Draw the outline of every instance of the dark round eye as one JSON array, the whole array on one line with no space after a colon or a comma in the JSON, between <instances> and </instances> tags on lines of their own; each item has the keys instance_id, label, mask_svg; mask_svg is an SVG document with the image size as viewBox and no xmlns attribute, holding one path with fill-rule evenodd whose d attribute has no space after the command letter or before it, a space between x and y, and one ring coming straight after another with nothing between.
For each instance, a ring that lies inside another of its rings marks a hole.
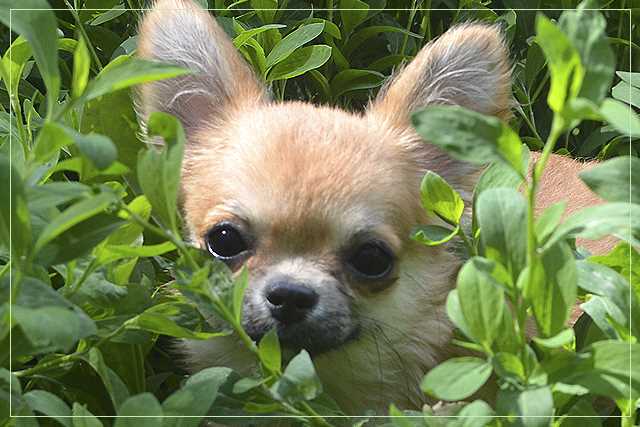
<instances>
[{"instance_id":1,"label":"dark round eye","mask_svg":"<svg viewBox=\"0 0 640 427\"><path fill-rule=\"evenodd\" d=\"M391 272L393 265L393 257L388 249L380 243L373 243L369 242L362 245L356 249L348 260L349 265L359 274L369 279L379 279Z\"/></svg>"},{"instance_id":2,"label":"dark round eye","mask_svg":"<svg viewBox=\"0 0 640 427\"><path fill-rule=\"evenodd\" d=\"M217 258L224 260L229 260L243 253L248 249L248 245L242 235L236 227L230 224L219 224L209 231L206 237L206 243L208 251Z\"/></svg>"}]
</instances>

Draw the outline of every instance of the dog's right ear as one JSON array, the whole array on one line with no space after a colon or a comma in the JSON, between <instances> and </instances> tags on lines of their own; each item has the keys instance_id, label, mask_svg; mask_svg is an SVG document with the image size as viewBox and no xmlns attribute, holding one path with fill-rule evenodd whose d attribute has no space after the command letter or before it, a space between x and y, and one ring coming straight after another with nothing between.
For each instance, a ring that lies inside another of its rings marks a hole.
<instances>
[{"instance_id":1,"label":"dog's right ear","mask_svg":"<svg viewBox=\"0 0 640 427\"><path fill-rule=\"evenodd\" d=\"M222 29L208 12L202 9L190 0L158 0L140 24L138 54L142 58L175 64L192 70L190 74L165 80L144 84L140 89L138 104L139 115L144 122L151 112L160 111L172 114L180 119L188 135L200 128L219 124L230 111L242 105L264 101L266 97L264 88Z\"/></svg>"}]
</instances>

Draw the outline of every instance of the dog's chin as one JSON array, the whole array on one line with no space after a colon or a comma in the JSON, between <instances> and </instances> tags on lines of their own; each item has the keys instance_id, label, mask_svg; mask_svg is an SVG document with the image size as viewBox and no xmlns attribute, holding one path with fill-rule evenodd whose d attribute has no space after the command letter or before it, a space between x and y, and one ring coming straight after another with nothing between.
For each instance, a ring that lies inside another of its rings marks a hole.
<instances>
[{"instance_id":1,"label":"dog's chin","mask_svg":"<svg viewBox=\"0 0 640 427\"><path fill-rule=\"evenodd\" d=\"M280 344L286 353L294 355L304 349L313 357L339 348L347 343L357 339L360 334L360 328L355 325L349 328L331 329L317 325L307 321L303 321L292 325L285 325L275 321L267 325L244 325L245 329L249 335L256 343L260 341L265 334L272 328L276 328Z\"/></svg>"}]
</instances>

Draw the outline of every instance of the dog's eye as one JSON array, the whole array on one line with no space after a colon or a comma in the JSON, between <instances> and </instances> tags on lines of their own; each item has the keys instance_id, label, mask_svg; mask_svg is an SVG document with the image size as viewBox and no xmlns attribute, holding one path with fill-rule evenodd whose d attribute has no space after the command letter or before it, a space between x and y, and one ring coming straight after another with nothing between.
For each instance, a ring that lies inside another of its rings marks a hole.
<instances>
[{"instance_id":1,"label":"dog's eye","mask_svg":"<svg viewBox=\"0 0 640 427\"><path fill-rule=\"evenodd\" d=\"M239 230L231 224L221 224L216 226L207 233L206 240L207 249L213 256L222 260L229 260L236 257L244 252L248 249L248 245Z\"/></svg>"},{"instance_id":2,"label":"dog's eye","mask_svg":"<svg viewBox=\"0 0 640 427\"><path fill-rule=\"evenodd\" d=\"M393 257L388 249L381 244L368 242L362 245L352 254L348 260L349 265L359 274L368 279L380 279L390 273L393 267Z\"/></svg>"}]
</instances>

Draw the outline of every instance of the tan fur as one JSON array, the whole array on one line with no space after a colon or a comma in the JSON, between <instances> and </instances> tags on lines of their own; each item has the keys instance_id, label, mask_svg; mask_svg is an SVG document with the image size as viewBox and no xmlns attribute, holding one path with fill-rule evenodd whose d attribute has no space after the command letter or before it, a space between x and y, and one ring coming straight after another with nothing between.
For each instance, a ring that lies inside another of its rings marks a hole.
<instances>
[{"instance_id":1,"label":"tan fur","mask_svg":"<svg viewBox=\"0 0 640 427\"><path fill-rule=\"evenodd\" d=\"M419 381L428 369L459 351L450 344L453 328L445 313L445 302L462 262L450 246L426 247L408 239L413 226L430 222L419 203L419 183L426 170L436 171L457 189L470 207L473 186L481 170L451 159L432 145L425 144L409 125L410 112L430 104L455 104L503 118L509 117L510 79L507 49L497 28L478 24L459 25L423 49L412 63L397 74L362 115L300 102L269 102L257 80L213 19L188 0L160 0L141 24L140 53L143 57L176 63L190 68L194 74L142 87L142 119L155 109L176 114L185 125L189 141L182 174L182 203L190 239L197 245L204 246L204 235L218 222L228 220L244 223L256 237L255 252L247 261L251 279L244 301L261 322L269 316L259 305L261 286L275 274L285 274L312 285L332 310L348 305L360 316L363 329L361 337L316 357L314 361L327 390L348 413L357 414L371 407L383 412L391 401L405 408L419 408L427 399L419 389ZM357 230L365 230L388 243L398 260L392 278L377 290L343 274L340 250ZM207 341L185 341L184 354L192 371L216 364L231 366L245 375L255 368L251 358L233 336ZM540 202L545 206L563 197L580 207L594 202L577 182L576 174L583 166L555 156L543 181ZM342 320L336 317L331 327L340 328ZM571 194L562 195L561 188L572 189Z\"/></svg>"}]
</instances>

